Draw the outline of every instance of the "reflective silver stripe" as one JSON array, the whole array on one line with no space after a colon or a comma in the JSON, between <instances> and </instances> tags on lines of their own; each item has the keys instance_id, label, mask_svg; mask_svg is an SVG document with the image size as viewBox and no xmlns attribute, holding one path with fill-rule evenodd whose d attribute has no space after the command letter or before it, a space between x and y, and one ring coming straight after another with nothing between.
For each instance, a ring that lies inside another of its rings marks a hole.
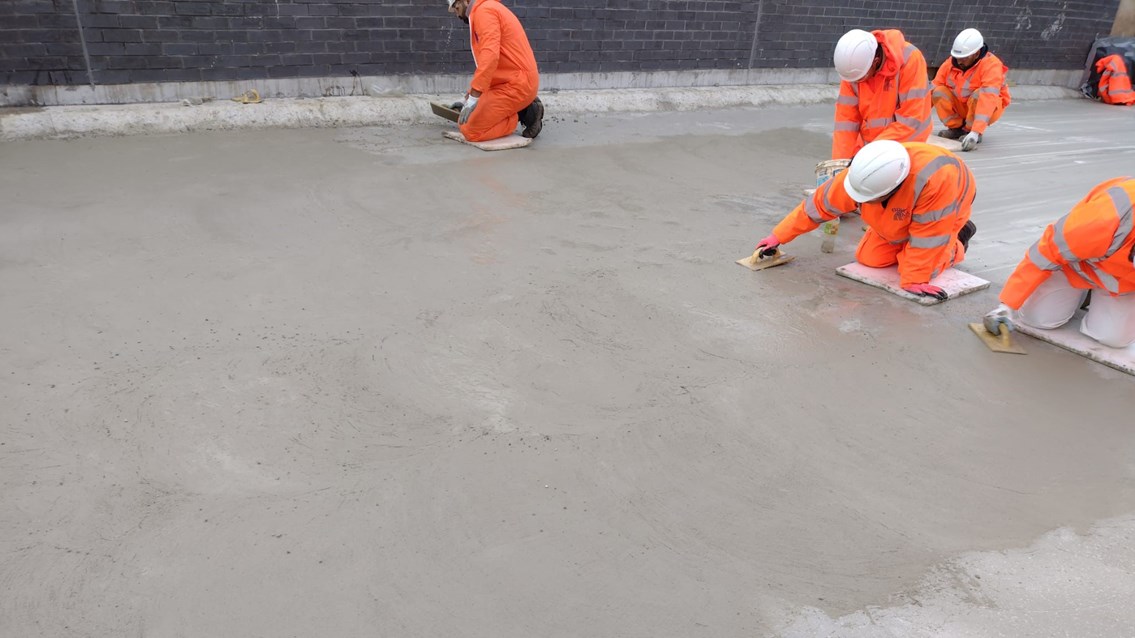
<instances>
[{"instance_id":1,"label":"reflective silver stripe","mask_svg":"<svg viewBox=\"0 0 1135 638\"><path fill-rule=\"evenodd\" d=\"M943 85L939 85L933 90L933 95L937 96L946 97L950 96L952 93L949 88Z\"/></svg>"},{"instance_id":2,"label":"reflective silver stripe","mask_svg":"<svg viewBox=\"0 0 1135 638\"><path fill-rule=\"evenodd\" d=\"M928 131L932 128L932 122L929 116L921 124L916 130L912 138L915 139L921 136L923 132Z\"/></svg>"},{"instance_id":3,"label":"reflective silver stripe","mask_svg":"<svg viewBox=\"0 0 1135 638\"><path fill-rule=\"evenodd\" d=\"M859 93L858 88L858 84L857 82L855 83L849 83L853 93L857 98Z\"/></svg>"},{"instance_id":4,"label":"reflective silver stripe","mask_svg":"<svg viewBox=\"0 0 1135 638\"><path fill-rule=\"evenodd\" d=\"M928 88L924 88L918 89L914 89L905 93L899 94L899 101L906 101L912 99L920 99L925 97L928 93Z\"/></svg>"},{"instance_id":5,"label":"reflective silver stripe","mask_svg":"<svg viewBox=\"0 0 1135 638\"><path fill-rule=\"evenodd\" d=\"M1034 243L1030 248L1028 252L1028 257L1033 264L1039 269L1047 271L1053 271L1061 269L1060 265L1047 259L1041 252L1038 243Z\"/></svg>"},{"instance_id":6,"label":"reflective silver stripe","mask_svg":"<svg viewBox=\"0 0 1135 638\"><path fill-rule=\"evenodd\" d=\"M970 86L974 76L970 75L971 76L966 77L962 85L960 95L961 99L968 99L972 94Z\"/></svg>"},{"instance_id":7,"label":"reflective silver stripe","mask_svg":"<svg viewBox=\"0 0 1135 638\"><path fill-rule=\"evenodd\" d=\"M920 120L902 115L903 114L895 114L896 121L909 127L917 129L922 123L922 120Z\"/></svg>"},{"instance_id":8,"label":"reflective silver stripe","mask_svg":"<svg viewBox=\"0 0 1135 638\"><path fill-rule=\"evenodd\" d=\"M920 213L916 213L912 215L912 221L925 224L938 221L957 212L958 203L956 202L944 208Z\"/></svg>"},{"instance_id":9,"label":"reflective silver stripe","mask_svg":"<svg viewBox=\"0 0 1135 638\"><path fill-rule=\"evenodd\" d=\"M804 208L805 212L810 220L818 224L822 223L826 221L821 215L814 203L814 196L806 197Z\"/></svg>"},{"instance_id":10,"label":"reflective silver stripe","mask_svg":"<svg viewBox=\"0 0 1135 638\"><path fill-rule=\"evenodd\" d=\"M1109 292L1117 294L1119 293L1119 281L1112 275L1102 270L1092 270L1098 279Z\"/></svg>"},{"instance_id":11,"label":"reflective silver stripe","mask_svg":"<svg viewBox=\"0 0 1135 638\"><path fill-rule=\"evenodd\" d=\"M942 155L937 157L927 164L916 176L913 201L915 206L921 196L922 191L933 175L940 169L946 166L951 165L958 166L957 161L951 157L946 155Z\"/></svg>"},{"instance_id":12,"label":"reflective silver stripe","mask_svg":"<svg viewBox=\"0 0 1135 638\"><path fill-rule=\"evenodd\" d=\"M955 236L948 234L926 237L912 236L909 241L911 247L916 248L923 248L925 249L942 247L948 245Z\"/></svg>"},{"instance_id":13,"label":"reflective silver stripe","mask_svg":"<svg viewBox=\"0 0 1135 638\"><path fill-rule=\"evenodd\" d=\"M1119 95L1124 94L1131 93L1135 92L1135 91L1127 89L1121 89L1117 90L1110 90L1109 93L1111 95Z\"/></svg>"},{"instance_id":14,"label":"reflective silver stripe","mask_svg":"<svg viewBox=\"0 0 1135 638\"><path fill-rule=\"evenodd\" d=\"M837 99L837 104L852 106L856 106L859 104L859 100L857 96L852 96L840 95Z\"/></svg>"},{"instance_id":15,"label":"reflective silver stripe","mask_svg":"<svg viewBox=\"0 0 1135 638\"><path fill-rule=\"evenodd\" d=\"M1070 266L1069 267L1087 281L1092 282L1093 279L1084 269L1085 266L1079 262L1074 262L1067 265ZM1090 266L1086 266L1088 271L1095 272Z\"/></svg>"},{"instance_id":16,"label":"reflective silver stripe","mask_svg":"<svg viewBox=\"0 0 1135 638\"><path fill-rule=\"evenodd\" d=\"M988 123L991 120L990 116L982 114L978 114L980 115L976 115L975 120Z\"/></svg>"},{"instance_id":17,"label":"reflective silver stripe","mask_svg":"<svg viewBox=\"0 0 1135 638\"><path fill-rule=\"evenodd\" d=\"M1000 87L984 87L972 92L974 96L983 93L993 93L1000 94Z\"/></svg>"},{"instance_id":18,"label":"reflective silver stripe","mask_svg":"<svg viewBox=\"0 0 1135 638\"><path fill-rule=\"evenodd\" d=\"M1068 217L1067 215L1058 220L1054 227L1053 240L1062 258L1068 263L1081 261L1071 250L1064 233L1064 227Z\"/></svg>"},{"instance_id":19,"label":"reflective silver stripe","mask_svg":"<svg viewBox=\"0 0 1135 638\"><path fill-rule=\"evenodd\" d=\"M903 63L908 62L911 56L916 49L916 48L913 44L907 43L904 48L903 53Z\"/></svg>"},{"instance_id":20,"label":"reflective silver stripe","mask_svg":"<svg viewBox=\"0 0 1135 638\"><path fill-rule=\"evenodd\" d=\"M1133 230L1133 214L1132 203L1126 190L1118 186L1110 188L1107 192L1111 199L1119 218L1119 224L1105 258L1111 257L1122 245Z\"/></svg>"},{"instance_id":21,"label":"reflective silver stripe","mask_svg":"<svg viewBox=\"0 0 1135 638\"><path fill-rule=\"evenodd\" d=\"M889 244L894 245L898 245L907 243L909 240L909 236L907 237L899 240L889 241Z\"/></svg>"},{"instance_id":22,"label":"reflective silver stripe","mask_svg":"<svg viewBox=\"0 0 1135 638\"><path fill-rule=\"evenodd\" d=\"M867 121L867 128L882 128L888 126L894 119L890 117L886 118L874 118Z\"/></svg>"},{"instance_id":23,"label":"reflective silver stripe","mask_svg":"<svg viewBox=\"0 0 1135 638\"><path fill-rule=\"evenodd\" d=\"M835 122L834 130L839 131L859 132L860 126L858 122L841 122Z\"/></svg>"}]
</instances>

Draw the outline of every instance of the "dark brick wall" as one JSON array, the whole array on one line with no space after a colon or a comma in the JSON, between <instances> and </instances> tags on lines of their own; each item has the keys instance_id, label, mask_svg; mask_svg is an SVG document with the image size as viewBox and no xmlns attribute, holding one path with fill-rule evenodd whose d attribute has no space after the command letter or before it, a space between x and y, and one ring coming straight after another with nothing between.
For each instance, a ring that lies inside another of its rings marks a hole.
<instances>
[{"instance_id":1,"label":"dark brick wall","mask_svg":"<svg viewBox=\"0 0 1135 638\"><path fill-rule=\"evenodd\" d=\"M74 10L77 5L95 84L333 76L467 72L471 66L466 27L446 13L444 0L0 0L0 84L68 85L89 83ZM1079 69L1094 37L1109 33L1120 0L573 0L505 0L525 24L543 72L552 72L829 67L834 42L847 28L900 28L925 52L932 67L944 58L957 31L975 25L1012 68Z\"/></svg>"}]
</instances>

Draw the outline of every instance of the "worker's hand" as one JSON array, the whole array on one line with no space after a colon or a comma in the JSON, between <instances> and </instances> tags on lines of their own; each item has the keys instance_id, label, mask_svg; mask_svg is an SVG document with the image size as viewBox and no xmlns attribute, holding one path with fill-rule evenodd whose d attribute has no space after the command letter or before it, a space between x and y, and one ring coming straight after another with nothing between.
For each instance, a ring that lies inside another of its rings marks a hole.
<instances>
[{"instance_id":1,"label":"worker's hand","mask_svg":"<svg viewBox=\"0 0 1135 638\"><path fill-rule=\"evenodd\" d=\"M477 96L469 95L466 99L460 113L457 124L462 125L466 124L470 116L476 107L479 99Z\"/></svg>"},{"instance_id":2,"label":"worker's hand","mask_svg":"<svg viewBox=\"0 0 1135 638\"><path fill-rule=\"evenodd\" d=\"M755 252L758 252L758 256L762 258L774 254L781 243L779 239L773 234L770 235L759 241L755 248Z\"/></svg>"},{"instance_id":3,"label":"worker's hand","mask_svg":"<svg viewBox=\"0 0 1135 638\"><path fill-rule=\"evenodd\" d=\"M961 139L962 150L967 152L975 149L982 139L981 134L971 131Z\"/></svg>"},{"instance_id":4,"label":"worker's hand","mask_svg":"<svg viewBox=\"0 0 1135 638\"><path fill-rule=\"evenodd\" d=\"M948 294L941 288L928 283L914 284L902 287L904 290L917 295L934 297L940 300L947 300Z\"/></svg>"},{"instance_id":5,"label":"worker's hand","mask_svg":"<svg viewBox=\"0 0 1135 638\"><path fill-rule=\"evenodd\" d=\"M983 319L983 324L986 330L995 335L1000 335L1000 326L1005 325L1009 331L1014 330L1014 313L1012 309L1004 304L1000 304L997 308L985 315Z\"/></svg>"}]
</instances>

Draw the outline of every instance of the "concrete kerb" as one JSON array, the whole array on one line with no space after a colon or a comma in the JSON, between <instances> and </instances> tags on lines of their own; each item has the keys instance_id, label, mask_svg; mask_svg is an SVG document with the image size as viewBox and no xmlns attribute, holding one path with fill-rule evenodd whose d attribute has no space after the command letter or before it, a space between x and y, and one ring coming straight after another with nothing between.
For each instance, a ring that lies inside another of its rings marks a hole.
<instances>
[{"instance_id":1,"label":"concrete kerb","mask_svg":"<svg viewBox=\"0 0 1135 638\"><path fill-rule=\"evenodd\" d=\"M245 105L229 101L214 101L188 107L180 103L164 103L0 109L0 139L7 140L174 133L216 130L407 125L435 120L429 108L429 101L444 99L435 95L412 95L399 97L337 97L306 99L268 99L261 103ZM555 113L648 112L815 104L835 101L837 87L825 84L798 84L777 86L735 86L658 89L616 89L557 91L541 95L548 110ZM1053 99L1078 97L1078 92L1063 87L1047 86L1019 86L1013 88L1014 100Z\"/></svg>"}]
</instances>

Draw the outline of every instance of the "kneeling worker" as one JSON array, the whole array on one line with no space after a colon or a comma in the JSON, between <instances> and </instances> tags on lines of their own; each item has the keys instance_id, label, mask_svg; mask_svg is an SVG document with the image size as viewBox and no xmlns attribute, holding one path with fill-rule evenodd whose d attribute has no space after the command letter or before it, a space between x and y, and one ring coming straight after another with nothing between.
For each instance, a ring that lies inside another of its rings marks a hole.
<instances>
[{"instance_id":1,"label":"kneeling worker","mask_svg":"<svg viewBox=\"0 0 1135 638\"><path fill-rule=\"evenodd\" d=\"M960 159L944 149L924 143L883 140L868 144L854 156L849 168L821 185L774 228L772 233L757 244L756 249L763 252L774 248L818 227L823 222L859 210L868 228L857 249L856 260L865 266L881 268L897 264L903 289L914 294L945 299L948 295L943 289L930 283L940 273L963 260L970 239L977 229L969 219L976 189L973 175Z\"/></svg>"},{"instance_id":2,"label":"kneeling worker","mask_svg":"<svg viewBox=\"0 0 1135 638\"><path fill-rule=\"evenodd\" d=\"M947 128L939 132L938 136L950 139L962 139L962 151L971 151L980 143L987 127L997 121L1012 100L1005 79L1007 68L998 57L989 51L979 30L970 28L962 31L954 41L950 58L941 65L933 81L932 101L939 117Z\"/></svg>"},{"instance_id":3,"label":"kneeling worker","mask_svg":"<svg viewBox=\"0 0 1135 638\"><path fill-rule=\"evenodd\" d=\"M1080 324L1080 332L1104 345L1115 348L1125 348L1135 342L1135 223L1131 202L1135 200L1135 178L1114 178L1099 184L1064 217L1047 227L1039 240L1033 244L1006 283L1000 295L1001 305L985 317L984 326L996 335L1002 323L1012 329L1017 322L1041 329L1058 329L1070 320L1092 292L1087 313Z\"/></svg>"},{"instance_id":4,"label":"kneeling worker","mask_svg":"<svg viewBox=\"0 0 1135 638\"><path fill-rule=\"evenodd\" d=\"M900 142L924 142L929 138L932 126L927 66L923 54L898 30L879 30L871 32L853 29L840 38L836 45L833 57L834 65L842 80L836 105L831 159L851 159L865 144L878 140L894 140Z\"/></svg>"},{"instance_id":5,"label":"kneeling worker","mask_svg":"<svg viewBox=\"0 0 1135 638\"><path fill-rule=\"evenodd\" d=\"M534 138L541 132L544 108L538 97L539 75L535 57L525 32L517 17L498 0L447 0L450 13L469 24L471 47L476 68L468 94L460 104L459 129L468 141L485 141L507 136L515 132L518 121L524 125L523 137Z\"/></svg>"}]
</instances>

